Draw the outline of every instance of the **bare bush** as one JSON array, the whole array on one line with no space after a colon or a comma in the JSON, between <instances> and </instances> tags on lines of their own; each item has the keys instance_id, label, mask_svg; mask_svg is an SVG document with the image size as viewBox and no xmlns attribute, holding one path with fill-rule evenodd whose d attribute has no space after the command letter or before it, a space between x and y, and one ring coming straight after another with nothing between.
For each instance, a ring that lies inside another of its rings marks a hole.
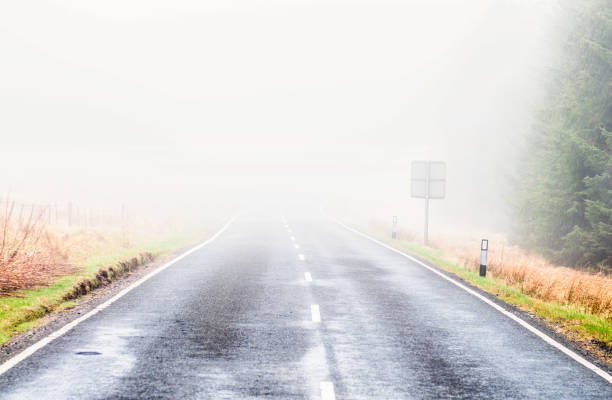
<instances>
[{"instance_id":1,"label":"bare bush","mask_svg":"<svg viewBox=\"0 0 612 400\"><path fill-rule=\"evenodd\" d=\"M74 269L62 262L67 258L66 249L62 247L57 238L47 231L44 219L46 211L35 206L27 207L23 205L17 207L15 202L6 200L0 212L0 294L20 289L33 287L45 284L53 277L62 275Z\"/></svg>"}]
</instances>

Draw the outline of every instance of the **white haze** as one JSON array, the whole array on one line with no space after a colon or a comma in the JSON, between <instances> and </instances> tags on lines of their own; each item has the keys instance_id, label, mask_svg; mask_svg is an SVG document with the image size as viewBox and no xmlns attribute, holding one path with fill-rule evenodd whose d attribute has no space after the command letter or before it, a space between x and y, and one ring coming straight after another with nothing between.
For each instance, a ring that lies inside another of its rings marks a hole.
<instances>
[{"instance_id":1,"label":"white haze","mask_svg":"<svg viewBox=\"0 0 612 400\"><path fill-rule=\"evenodd\" d=\"M305 197L385 215L400 214L421 223L422 201L409 198L410 160L419 159L445 160L448 165L448 198L431 203L433 223L461 228L475 225L504 229L507 177L512 174L521 142L530 125L556 46L553 33L559 14L554 1L485 0L463 1L337 1L41 0L1 2L0 13L0 189L20 198L39 201L73 201L96 206L127 203L132 208L152 213L195 212L219 200L240 208L256 200Z\"/></svg>"}]
</instances>

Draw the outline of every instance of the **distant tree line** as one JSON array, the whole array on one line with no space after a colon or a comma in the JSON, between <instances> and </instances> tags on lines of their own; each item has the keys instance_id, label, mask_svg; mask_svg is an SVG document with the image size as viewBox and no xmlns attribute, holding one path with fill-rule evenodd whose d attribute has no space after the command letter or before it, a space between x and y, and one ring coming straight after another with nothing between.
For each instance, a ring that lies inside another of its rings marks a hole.
<instances>
[{"instance_id":1,"label":"distant tree line","mask_svg":"<svg viewBox=\"0 0 612 400\"><path fill-rule=\"evenodd\" d=\"M518 240L528 247L536 248L555 262L575 266L612 266L612 0L590 0L577 2L569 1L565 3L573 21L565 40L561 66L553 73L548 102L538 118L528 143L517 181L516 230Z\"/></svg>"}]
</instances>

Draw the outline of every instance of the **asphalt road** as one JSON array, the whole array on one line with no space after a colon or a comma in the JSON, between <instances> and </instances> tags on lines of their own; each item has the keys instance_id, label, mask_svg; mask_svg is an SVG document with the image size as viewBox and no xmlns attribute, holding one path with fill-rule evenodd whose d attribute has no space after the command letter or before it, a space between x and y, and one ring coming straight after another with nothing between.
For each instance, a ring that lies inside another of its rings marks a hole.
<instances>
[{"instance_id":1,"label":"asphalt road","mask_svg":"<svg viewBox=\"0 0 612 400\"><path fill-rule=\"evenodd\" d=\"M169 267L0 376L0 399L151 399L160 398L239 399L265 397L284 399L324 398L353 399L456 398L612 399L612 385L491 307L428 270L323 218L303 219L287 216L287 228L281 215L246 215L241 216L215 241Z\"/></svg>"}]
</instances>

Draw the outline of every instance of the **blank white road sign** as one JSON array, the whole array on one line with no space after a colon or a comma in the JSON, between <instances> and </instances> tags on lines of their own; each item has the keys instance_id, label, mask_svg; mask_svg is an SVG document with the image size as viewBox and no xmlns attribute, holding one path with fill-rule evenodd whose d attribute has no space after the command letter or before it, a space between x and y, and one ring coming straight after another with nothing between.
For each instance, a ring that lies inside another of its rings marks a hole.
<instances>
[{"instance_id":1,"label":"blank white road sign","mask_svg":"<svg viewBox=\"0 0 612 400\"><path fill-rule=\"evenodd\" d=\"M411 167L411 197L421 198L440 199L445 198L446 165L444 162L432 161L413 161ZM428 180L429 182L429 196L427 196L427 192Z\"/></svg>"}]
</instances>

